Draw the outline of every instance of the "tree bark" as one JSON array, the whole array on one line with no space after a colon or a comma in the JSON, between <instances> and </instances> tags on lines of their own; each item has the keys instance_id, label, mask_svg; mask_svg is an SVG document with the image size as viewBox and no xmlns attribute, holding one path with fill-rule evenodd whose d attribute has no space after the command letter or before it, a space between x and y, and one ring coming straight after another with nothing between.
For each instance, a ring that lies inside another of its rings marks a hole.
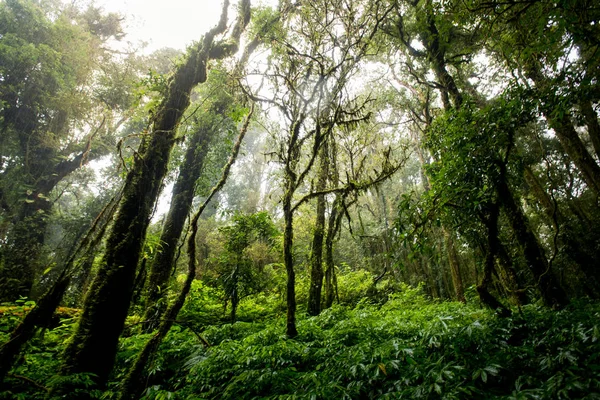
<instances>
[{"instance_id":1,"label":"tree bark","mask_svg":"<svg viewBox=\"0 0 600 400\"><path fill-rule=\"evenodd\" d=\"M9 234L3 255L3 266L0 272L0 302L13 302L21 297L29 297L34 284L35 276L42 268L40 261L40 257L44 243L48 214L51 209L51 203L44 198L38 197L44 193L35 192L28 196L27 203L23 205Z\"/></svg>"},{"instance_id":2,"label":"tree bark","mask_svg":"<svg viewBox=\"0 0 600 400\"><path fill-rule=\"evenodd\" d=\"M589 253L586 249L595 245L587 246L583 245L587 238L576 240L576 229L570 219L563 214L542 186L531 168L525 167L525 179L535 197L541 205L544 212L558 235L558 242L564 247L562 250L567 258L573 262L573 267L581 273L587 278L584 285L585 289L591 296L596 298L600 295L598 281L600 277L596 267L597 261L594 255ZM594 226L589 226L583 229L593 230ZM595 235L590 235L593 241Z\"/></svg>"},{"instance_id":3,"label":"tree bark","mask_svg":"<svg viewBox=\"0 0 600 400\"><path fill-rule=\"evenodd\" d=\"M551 110L545 110L544 112L550 126L556 133L556 135L563 148L578 169L581 177L587 185L589 189L593 191L597 196L600 196L600 168L588 151L572 124L568 115L553 116Z\"/></svg>"},{"instance_id":4,"label":"tree bark","mask_svg":"<svg viewBox=\"0 0 600 400\"><path fill-rule=\"evenodd\" d=\"M32 125L25 124L25 129L20 135L22 142L22 152L29 155L25 167L27 177L22 185L31 188L25 200L20 200L18 204L12 207L16 212L13 218L13 227L9 233L3 254L4 263L0 271L0 302L13 302L21 297L31 297L36 277L44 267L41 259L49 214L52 208L52 204L48 199L50 193L60 181L95 158L103 154L94 152L90 158L91 142L93 137L104 124L104 119L96 131L88 139L87 146L73 159L55 163L60 156L56 148L49 147L40 138L33 121L37 120L36 115L30 114Z\"/></svg>"},{"instance_id":5,"label":"tree bark","mask_svg":"<svg viewBox=\"0 0 600 400\"><path fill-rule=\"evenodd\" d=\"M436 25L434 16L432 10L427 10L427 40L425 45L427 49L429 59L432 64L435 74L441 85L442 97L445 110L452 108L448 100L449 96L454 104L454 108L459 109L463 101L462 95L458 89L454 79L447 70L445 54L440 43L440 35Z\"/></svg>"},{"instance_id":6,"label":"tree bark","mask_svg":"<svg viewBox=\"0 0 600 400\"><path fill-rule=\"evenodd\" d=\"M579 136L573 125L569 112L565 110L555 109L551 103L547 102L549 104L542 104L541 108L550 128L554 130L559 141L564 150L580 172L581 177L591 191L600 197L600 167L589 153L585 145ZM526 72L528 77L533 80L541 92L552 90L547 78L542 74L539 65L535 64L528 68Z\"/></svg>"},{"instance_id":7,"label":"tree bark","mask_svg":"<svg viewBox=\"0 0 600 400\"><path fill-rule=\"evenodd\" d=\"M588 134L592 143L597 158L600 160L600 124L598 120L598 115L594 109L591 101L587 100L580 101L581 110L585 120L588 130Z\"/></svg>"},{"instance_id":8,"label":"tree bark","mask_svg":"<svg viewBox=\"0 0 600 400\"><path fill-rule=\"evenodd\" d=\"M143 143L126 180L122 199L119 204L117 218L107 239L106 252L98 273L91 285L75 332L64 352L60 375L83 373L94 374L94 381L100 387L105 384L112 369L120 335L123 329L131 298L135 276L145 235L162 182L166 174L171 151L175 141L175 131L190 101L190 95L193 88L206 80L206 63L211 58L223 58L238 48L230 45L223 47L213 45L214 37L226 30L228 1L225 0L220 22L217 27L208 32L182 65L178 67L169 81L164 97L153 118L151 134ZM53 388L53 393L67 396L73 391L65 384L60 384ZM243 2L246 6L242 20L241 30L249 21L249 2Z\"/></svg>"},{"instance_id":9,"label":"tree bark","mask_svg":"<svg viewBox=\"0 0 600 400\"><path fill-rule=\"evenodd\" d=\"M83 251L92 252L100 242L107 226L114 214L116 202L114 198L104 208L96 218L92 225L66 261L62 272L52 287L39 299L34 307L11 333L9 340L0 347L0 384L13 366L16 359L22 348L33 336L37 327L47 326L70 284L73 273L73 269L76 257Z\"/></svg>"},{"instance_id":10,"label":"tree bark","mask_svg":"<svg viewBox=\"0 0 600 400\"><path fill-rule=\"evenodd\" d=\"M326 199L324 194L317 197L317 204L315 224L312 245L312 250L310 259L311 269L309 294L308 303L308 314L312 316L320 315L321 309L321 297L324 273L323 272L323 247L325 232L325 217ZM326 189L329 172L329 158L327 140L325 140L320 151L320 163L318 175L317 191L322 191Z\"/></svg>"},{"instance_id":11,"label":"tree bark","mask_svg":"<svg viewBox=\"0 0 600 400\"><path fill-rule=\"evenodd\" d=\"M297 337L298 333L296 326L296 316L295 273L293 261L293 214L291 202L293 193L292 190L293 181L288 177L288 181L286 191L284 195L283 202L284 224L285 222L283 242L284 262L287 276L286 297L287 310L286 323L286 333L289 338Z\"/></svg>"},{"instance_id":12,"label":"tree bark","mask_svg":"<svg viewBox=\"0 0 600 400\"><path fill-rule=\"evenodd\" d=\"M161 248L151 266L146 288L146 295L144 321L144 329L148 334L159 325L158 320L166 308L163 298L174 267L173 263L175 258L178 243L193 202L195 184L201 174L205 156L208 151L208 140L213 133L211 128L203 127L193 134L187 149L183 163L180 167L178 176L173 189L170 206L160 238Z\"/></svg>"},{"instance_id":13,"label":"tree bark","mask_svg":"<svg viewBox=\"0 0 600 400\"><path fill-rule=\"evenodd\" d=\"M167 310L156 333L146 344L121 384L121 388L118 395L118 400L136 400L140 398L145 387L145 377L144 372L149 361L155 353L173 325L181 309L190 290L196 274L196 238L199 220L203 212L214 196L220 191L227 181L232 166L236 160L244 138L247 131L254 108L252 107L241 130L228 161L223 169L221 178L212 190L193 217L190 226L190 234L188 238L188 271L183 287L177 298ZM245 5L249 13L249 1Z\"/></svg>"},{"instance_id":14,"label":"tree bark","mask_svg":"<svg viewBox=\"0 0 600 400\"><path fill-rule=\"evenodd\" d=\"M446 250L450 267L451 276L456 298L456 300L462 303L467 303L464 295L464 288L461 274L459 264L458 257L452 236L452 234L444 227L442 227L444 236L444 242L446 246Z\"/></svg>"},{"instance_id":15,"label":"tree bark","mask_svg":"<svg viewBox=\"0 0 600 400\"><path fill-rule=\"evenodd\" d=\"M502 207L516 236L528 265L533 275L542 296L542 299L545 305L553 307L561 307L566 305L568 301L567 297L550 268L543 251L535 236L528 226L526 218L514 197L505 179L501 179L498 185L498 193Z\"/></svg>"},{"instance_id":16,"label":"tree bark","mask_svg":"<svg viewBox=\"0 0 600 400\"><path fill-rule=\"evenodd\" d=\"M527 296L525 291L520 284L518 277L508 253L506 249L502 243L499 243L497 257L497 264L499 267L499 275L505 288L510 293L517 305L523 305L527 304Z\"/></svg>"},{"instance_id":17,"label":"tree bark","mask_svg":"<svg viewBox=\"0 0 600 400\"><path fill-rule=\"evenodd\" d=\"M488 307L497 311L500 316L507 317L512 313L489 292L489 286L492 282L492 278L494 270L494 261L497 254L499 246L498 229L499 207L495 203L489 205L490 211L485 223L487 230L487 242L485 254L484 271L484 276L477 289L481 302Z\"/></svg>"}]
</instances>

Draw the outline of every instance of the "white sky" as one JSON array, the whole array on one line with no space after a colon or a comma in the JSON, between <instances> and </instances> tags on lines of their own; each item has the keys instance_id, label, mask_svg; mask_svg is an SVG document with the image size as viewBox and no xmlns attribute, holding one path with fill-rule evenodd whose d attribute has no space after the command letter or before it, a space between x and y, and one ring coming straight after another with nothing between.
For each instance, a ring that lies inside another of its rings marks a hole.
<instances>
[{"instance_id":1,"label":"white sky","mask_svg":"<svg viewBox=\"0 0 600 400\"><path fill-rule=\"evenodd\" d=\"M118 12L125 17L125 30L128 34L125 40L131 42L136 49L140 42L148 42L144 52L149 53L160 48L167 47L183 49L193 41L201 38L203 34L215 25L218 21L223 3L222 0L170 0L166 1L148 0L94 0L94 4L101 7L107 12ZM260 3L271 4L276 4L275 0L253 1L251 6L255 6ZM235 9L232 5L230 9L230 17L234 17ZM230 2L234 5L238 2L234 0Z\"/></svg>"},{"instance_id":2,"label":"white sky","mask_svg":"<svg viewBox=\"0 0 600 400\"><path fill-rule=\"evenodd\" d=\"M150 52L163 47L170 47L183 49L193 41L201 38L202 34L218 22L222 1L216 0L171 0L165 1L149 0L95 0L94 4L101 7L108 12L118 12L125 17L125 30L128 34L125 40L131 42L136 48L139 42L148 42L145 52Z\"/></svg>"}]
</instances>

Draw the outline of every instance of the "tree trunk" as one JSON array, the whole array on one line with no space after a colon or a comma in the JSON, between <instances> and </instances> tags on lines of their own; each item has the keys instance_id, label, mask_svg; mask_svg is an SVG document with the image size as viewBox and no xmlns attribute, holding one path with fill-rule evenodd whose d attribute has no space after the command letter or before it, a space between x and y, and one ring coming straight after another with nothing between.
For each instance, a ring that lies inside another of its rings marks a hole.
<instances>
[{"instance_id":1,"label":"tree trunk","mask_svg":"<svg viewBox=\"0 0 600 400\"><path fill-rule=\"evenodd\" d=\"M560 286L549 266L543 251L535 236L528 226L526 218L514 197L505 179L501 179L498 185L498 193L502 207L516 236L517 240L521 247L526 260L542 296L543 301L547 306L556 307L561 307L566 305L568 301L566 295Z\"/></svg>"},{"instance_id":2,"label":"tree trunk","mask_svg":"<svg viewBox=\"0 0 600 400\"><path fill-rule=\"evenodd\" d=\"M284 195L283 202L284 224L285 222L283 244L284 261L287 277L287 287L286 296L287 312L286 333L289 338L296 337L298 334L296 326L296 306L295 283L295 272L293 262L293 213L291 204L292 198L292 189L293 181L288 177L288 181L286 191Z\"/></svg>"},{"instance_id":3,"label":"tree trunk","mask_svg":"<svg viewBox=\"0 0 600 400\"><path fill-rule=\"evenodd\" d=\"M334 286L335 274L335 268L333 254L333 247L334 239L340 227L343 214L341 209L343 200L342 195L336 194L328 221L328 225L325 243L325 264L326 268L325 273L325 308L331 307L335 298L335 290Z\"/></svg>"},{"instance_id":4,"label":"tree trunk","mask_svg":"<svg viewBox=\"0 0 600 400\"><path fill-rule=\"evenodd\" d=\"M454 288L456 300L463 303L467 303L464 294L464 288L462 278L460 271L459 263L458 258L451 233L444 227L442 227L444 236L444 240L448 257L450 268L451 273L452 281Z\"/></svg>"},{"instance_id":5,"label":"tree trunk","mask_svg":"<svg viewBox=\"0 0 600 400\"><path fill-rule=\"evenodd\" d=\"M146 344L138 356L135 362L122 382L118 396L118 400L136 400L140 398L144 389L145 378L144 373L148 362L158 349L162 341L167 335L184 303L189 292L196 274L196 238L199 220L203 212L214 196L220 191L227 181L231 168L237 157L255 107L252 107L241 130L227 163L223 169L221 178L193 217L190 226L190 233L187 244L188 264L187 276L182 289L177 298L167 310L156 333ZM250 2L244 2L245 9L249 12Z\"/></svg>"},{"instance_id":6,"label":"tree trunk","mask_svg":"<svg viewBox=\"0 0 600 400\"><path fill-rule=\"evenodd\" d=\"M600 124L598 120L598 116L590 100L584 100L580 102L581 110L587 125L589 135L597 158L600 160Z\"/></svg>"},{"instance_id":7,"label":"tree trunk","mask_svg":"<svg viewBox=\"0 0 600 400\"><path fill-rule=\"evenodd\" d=\"M214 37L226 29L228 1L225 0L219 25L208 32L183 64L175 71L168 84L164 97L153 118L152 130L148 140L144 142L126 179L122 199L119 204L117 217L107 240L106 252L98 273L91 285L75 333L65 349L60 374L90 373L95 375L94 381L99 387L105 384L112 369L120 335L123 329L130 303L136 271L144 238L159 191L167 171L171 150L175 141L175 131L190 101L190 95L193 88L206 80L206 64L209 58L223 58L233 49L213 46ZM69 395L73 389L60 384L53 388L55 394Z\"/></svg>"},{"instance_id":8,"label":"tree trunk","mask_svg":"<svg viewBox=\"0 0 600 400\"><path fill-rule=\"evenodd\" d=\"M320 315L321 310L321 297L323 281L323 262L322 258L324 237L325 233L325 217L326 199L324 194L317 197L317 203L316 216L310 261L311 267L311 281L309 290L308 307L308 314L312 316ZM325 141L320 151L320 166L318 176L317 191L322 191L326 189L329 172L329 158L327 141Z\"/></svg>"},{"instance_id":9,"label":"tree trunk","mask_svg":"<svg viewBox=\"0 0 600 400\"><path fill-rule=\"evenodd\" d=\"M17 220L9 234L3 255L4 265L0 272L0 302L13 302L21 297L29 297L34 283L35 276L43 268L40 264L40 257L43 247L48 215L52 205L47 199L38 197L41 193L33 193L27 197L27 203L22 205Z\"/></svg>"},{"instance_id":10,"label":"tree trunk","mask_svg":"<svg viewBox=\"0 0 600 400\"><path fill-rule=\"evenodd\" d=\"M498 252L499 245L498 232L498 226L499 208L497 204L490 204L490 212L485 222L488 231L487 234L487 243L485 251L484 276L481 282L477 287L477 291L479 295L481 302L488 307L497 311L500 316L505 317L510 316L512 313L489 292L489 286L492 282L492 278L494 270L494 260Z\"/></svg>"},{"instance_id":11,"label":"tree trunk","mask_svg":"<svg viewBox=\"0 0 600 400\"><path fill-rule=\"evenodd\" d=\"M48 216L52 208L52 204L47 197L60 181L90 161L91 139L93 135L89 138L85 149L72 159L56 162L60 157L56 148L49 147L39 136L34 123L38 118L35 114L17 108L13 110L22 113L21 118L27 117L27 124L22 126L23 130L20 135L23 154L29 154L24 171L27 178L21 184L25 187L32 187L24 201L20 199L13 217L13 227L9 233L3 254L4 265L0 271L0 302L8 301L12 302L22 297L30 297L36 276L43 270L42 255ZM105 124L103 120L96 132Z\"/></svg>"},{"instance_id":12,"label":"tree trunk","mask_svg":"<svg viewBox=\"0 0 600 400\"><path fill-rule=\"evenodd\" d=\"M585 276L587 279L584 285L586 291L593 297L599 297L598 271L595 267L597 263L594 255L584 250L588 246L582 246L582 244L587 238L576 240L576 231L571 220L563 214L542 186L531 168L525 167L525 179L536 199L538 200L556 232L559 234L558 239L560 243L564 246L562 250L567 258L573 262L573 267ZM594 227L586 227L589 230Z\"/></svg>"},{"instance_id":13,"label":"tree trunk","mask_svg":"<svg viewBox=\"0 0 600 400\"><path fill-rule=\"evenodd\" d=\"M87 233L73 250L69 257L66 261L62 272L52 287L39 299L34 307L11 333L9 340L0 347L0 384L13 366L16 359L22 348L33 336L37 327L47 326L70 284L76 257L83 251L89 254L95 249L103 237L107 226L114 214L116 202L114 197L103 209L92 224ZM90 257L83 261L84 265Z\"/></svg>"},{"instance_id":14,"label":"tree trunk","mask_svg":"<svg viewBox=\"0 0 600 400\"><path fill-rule=\"evenodd\" d=\"M552 111L544 110L545 114L550 126L556 133L556 135L563 148L580 172L581 177L587 185L596 195L600 195L600 168L588 151L572 124L568 115L557 116L553 116Z\"/></svg>"},{"instance_id":15,"label":"tree trunk","mask_svg":"<svg viewBox=\"0 0 600 400\"><path fill-rule=\"evenodd\" d=\"M550 104L542 104L542 111L548 123L549 127L555 131L556 135L564 150L580 172L581 177L591 191L600 197L600 167L589 153L585 145L579 136L572 123L569 113L563 110L557 110ZM549 84L548 80L541 72L537 63L526 71L528 77L534 81L537 87L542 91L548 91Z\"/></svg>"},{"instance_id":16,"label":"tree trunk","mask_svg":"<svg viewBox=\"0 0 600 400\"><path fill-rule=\"evenodd\" d=\"M237 289L237 285L235 286L233 290L231 296L231 311L230 316L231 322L233 325L236 321L236 318L237 310L239 302L239 297Z\"/></svg>"},{"instance_id":17,"label":"tree trunk","mask_svg":"<svg viewBox=\"0 0 600 400\"><path fill-rule=\"evenodd\" d=\"M180 167L179 174L173 189L170 206L160 238L161 248L151 266L146 288L146 295L144 321L144 329L148 334L159 325L160 316L166 308L164 296L168 283L174 267L173 263L175 258L178 243L193 202L195 184L201 173L204 160L208 150L208 144L209 138L213 133L211 129L203 128L194 133L188 146L183 163Z\"/></svg>"},{"instance_id":18,"label":"tree trunk","mask_svg":"<svg viewBox=\"0 0 600 400\"><path fill-rule=\"evenodd\" d=\"M519 283L518 277L508 253L506 249L502 243L499 243L497 257L497 263L499 267L499 275L505 288L510 293L517 305L524 305L528 302L526 293Z\"/></svg>"},{"instance_id":19,"label":"tree trunk","mask_svg":"<svg viewBox=\"0 0 600 400\"><path fill-rule=\"evenodd\" d=\"M0 348L0 389L2 386L2 382L13 366L16 359L22 348L33 336L37 327L46 325L51 318L59 304L70 283L70 278L67 276L60 279L40 300L11 333L9 340Z\"/></svg>"}]
</instances>

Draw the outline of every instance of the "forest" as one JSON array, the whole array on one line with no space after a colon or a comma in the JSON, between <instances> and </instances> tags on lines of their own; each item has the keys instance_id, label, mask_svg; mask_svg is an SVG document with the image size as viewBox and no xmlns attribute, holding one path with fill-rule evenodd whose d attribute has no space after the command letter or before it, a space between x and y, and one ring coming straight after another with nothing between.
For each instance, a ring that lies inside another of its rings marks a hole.
<instances>
[{"instance_id":1,"label":"forest","mask_svg":"<svg viewBox=\"0 0 600 400\"><path fill-rule=\"evenodd\" d=\"M127 18L89 2L49 0L0 0L0 399L308 399L600 399L600 3L590 0L281 0L273 7L249 0L204 2L220 10L220 18L183 51L166 47L149 53L127 43Z\"/></svg>"}]
</instances>

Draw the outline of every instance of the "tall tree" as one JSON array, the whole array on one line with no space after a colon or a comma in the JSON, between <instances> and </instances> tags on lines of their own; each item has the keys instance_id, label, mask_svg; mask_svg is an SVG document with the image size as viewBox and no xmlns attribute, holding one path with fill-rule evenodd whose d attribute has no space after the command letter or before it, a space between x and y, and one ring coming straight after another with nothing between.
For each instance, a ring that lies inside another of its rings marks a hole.
<instances>
[{"instance_id":1,"label":"tall tree","mask_svg":"<svg viewBox=\"0 0 600 400\"><path fill-rule=\"evenodd\" d=\"M277 107L282 119L280 131L274 134L278 149L275 154L283 168L283 187L282 204L284 221L283 246L284 260L287 276L286 296L287 308L287 336L292 337L297 336L296 317L295 273L293 251L293 234L294 214L298 207L317 194L309 195L297 200L297 193L309 176L324 142L337 126L355 126L369 117L366 101L347 96L345 88L349 78L356 70L358 63L369 51L370 41L378 30L379 24L390 10L379 2L364 4L344 4L336 0L322 1L302 4L300 12L273 30L270 37L272 55L270 64L263 74L273 89L274 97L262 97L260 93L252 98ZM359 186L357 182L346 181L344 191ZM388 161L380 174L385 175L390 173L391 165ZM332 193L340 189L336 188L326 191Z\"/></svg>"},{"instance_id":2,"label":"tall tree","mask_svg":"<svg viewBox=\"0 0 600 400\"><path fill-rule=\"evenodd\" d=\"M310 261L310 282L308 302L308 311L309 315L318 315L321 310L321 295L324 275L323 266L323 247L325 235L325 226L326 198L325 194L318 194L317 199L316 214ZM328 139L325 139L320 150L319 159L319 168L317 174L317 183L316 190L321 193L326 189L329 176L329 163L330 155L328 149Z\"/></svg>"},{"instance_id":3,"label":"tall tree","mask_svg":"<svg viewBox=\"0 0 600 400\"><path fill-rule=\"evenodd\" d=\"M226 90L227 84L230 79L225 73L212 70L208 80L202 88L202 96L199 100L203 112L199 116L193 115L189 118L192 120L191 132L186 134L188 145L183 161L179 168L178 173L171 196L171 200L160 238L160 249L150 266L145 299L146 311L144 319L147 321L146 330L150 330L157 325L164 308L162 299L167 290L169 279L172 274L179 241L192 206L198 179L203 171L204 161L211 144L217 138L233 128L241 114L232 97Z\"/></svg>"},{"instance_id":4,"label":"tall tree","mask_svg":"<svg viewBox=\"0 0 600 400\"><path fill-rule=\"evenodd\" d=\"M12 301L21 296L28 296L43 262L40 258L49 214L52 208L51 193L59 182L92 159L106 153L107 147L99 145L102 141L110 143L112 134L133 99L130 93L132 78L115 64L106 47L108 40L122 38L119 16L112 14L104 15L96 8L79 9L74 5L66 6L55 3L40 3L27 0L10 0L0 4L0 116L1 125L0 146L0 218L10 222L2 240L2 263L0 277L0 301Z\"/></svg>"},{"instance_id":5,"label":"tall tree","mask_svg":"<svg viewBox=\"0 0 600 400\"><path fill-rule=\"evenodd\" d=\"M115 222L107 238L106 252L98 272L88 292L76 330L63 355L63 363L59 372L62 376L77 373L91 373L95 375L95 383L101 386L105 383L113 365L119 337L123 329L131 299L136 271L144 238L159 191L166 173L172 147L177 139L176 130L186 109L190 103L190 95L193 88L206 80L208 60L225 58L238 50L238 41L250 18L250 1L242 1L239 16L233 29L231 40L216 41L216 37L226 30L229 1L223 3L223 11L218 25L205 34L203 39L189 49L186 59L176 69L168 81L152 119L150 132L142 143L135 157L134 164L128 172ZM67 395L71 389L59 383L53 391Z\"/></svg>"},{"instance_id":6,"label":"tall tree","mask_svg":"<svg viewBox=\"0 0 600 400\"><path fill-rule=\"evenodd\" d=\"M183 287L175 300L168 308L156 332L145 345L122 382L118 396L118 400L134 400L140 398L143 392L145 379L144 372L150 359L156 352L163 339L166 337L185 301L196 275L196 237L199 220L203 212L212 199L225 185L230 173L232 166L236 160L240 150L242 142L248 129L249 124L254 111L253 106L241 129L227 162L224 166L219 180L195 213L190 222L190 234L188 240L188 266L186 278Z\"/></svg>"}]
</instances>

